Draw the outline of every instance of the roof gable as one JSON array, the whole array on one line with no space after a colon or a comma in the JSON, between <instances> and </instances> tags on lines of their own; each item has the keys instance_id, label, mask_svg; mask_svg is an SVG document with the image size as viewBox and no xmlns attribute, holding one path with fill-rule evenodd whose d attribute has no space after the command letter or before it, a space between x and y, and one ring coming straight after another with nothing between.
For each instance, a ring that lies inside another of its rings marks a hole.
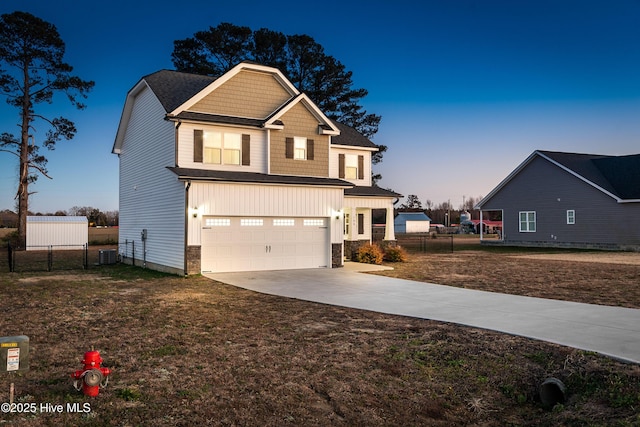
<instances>
[{"instance_id":1,"label":"roof gable","mask_svg":"<svg viewBox=\"0 0 640 427\"><path fill-rule=\"evenodd\" d=\"M291 99L267 118L265 122L265 127L270 128L282 128L281 120L285 114L300 105L302 105L318 122L318 133L325 135L338 135L340 132L333 122L316 106L307 95L303 93L299 93L296 97Z\"/></svg>"},{"instance_id":2,"label":"roof gable","mask_svg":"<svg viewBox=\"0 0 640 427\"><path fill-rule=\"evenodd\" d=\"M475 207L480 208L497 193L535 158L540 157L559 167L580 180L613 198L619 203L640 202L640 154L625 156L614 156L544 151L537 150L533 153L484 198Z\"/></svg>"},{"instance_id":3,"label":"roof gable","mask_svg":"<svg viewBox=\"0 0 640 427\"><path fill-rule=\"evenodd\" d=\"M301 92L277 69L250 62L242 62L226 73L218 78L169 70L161 70L144 77L128 92L112 151L119 154L123 141L125 132L131 117L133 106L136 96L146 89L151 90L166 113L166 118L177 120L231 124L272 129L284 129L284 124L281 119L288 111L301 104L318 120L318 134L332 136L331 144L362 148L375 152L378 148L375 144L351 127L329 119L307 95ZM276 83L269 82L267 89L260 106L247 110L242 110L242 105L255 101L255 91L250 86L259 82L247 83L251 74L263 82L266 77ZM247 102L232 100L241 106L239 110L225 105L217 96L240 84L240 97L244 96Z\"/></svg>"},{"instance_id":4,"label":"roof gable","mask_svg":"<svg viewBox=\"0 0 640 427\"><path fill-rule=\"evenodd\" d=\"M190 109L210 94L237 77L238 75L247 71L252 71L256 73L265 73L269 75L278 82L281 88L292 97L297 96L300 92L278 69L249 62L242 62L212 82L207 86L203 88L198 92L185 99L182 103L172 110L168 112L171 117L179 114L183 111Z\"/></svg>"}]
</instances>

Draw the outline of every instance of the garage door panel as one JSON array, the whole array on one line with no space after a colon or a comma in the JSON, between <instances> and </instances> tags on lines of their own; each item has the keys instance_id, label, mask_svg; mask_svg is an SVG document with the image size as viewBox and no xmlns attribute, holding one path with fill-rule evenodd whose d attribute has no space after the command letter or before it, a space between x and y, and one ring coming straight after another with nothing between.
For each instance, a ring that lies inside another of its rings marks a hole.
<instances>
[{"instance_id":1,"label":"garage door panel","mask_svg":"<svg viewBox=\"0 0 640 427\"><path fill-rule=\"evenodd\" d=\"M218 225L202 228L201 268L203 272L248 271L276 269L328 267L329 239L328 228L324 226L326 218L230 218L210 217L205 219L205 223Z\"/></svg>"}]
</instances>

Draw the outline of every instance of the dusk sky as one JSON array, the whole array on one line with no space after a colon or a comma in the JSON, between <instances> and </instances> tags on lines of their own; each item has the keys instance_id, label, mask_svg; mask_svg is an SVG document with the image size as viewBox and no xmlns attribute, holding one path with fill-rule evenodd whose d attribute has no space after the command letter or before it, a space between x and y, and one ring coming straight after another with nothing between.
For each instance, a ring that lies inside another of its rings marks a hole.
<instances>
[{"instance_id":1,"label":"dusk sky","mask_svg":"<svg viewBox=\"0 0 640 427\"><path fill-rule=\"evenodd\" d=\"M406 195L413 194L437 204L450 199L455 208L462 204L463 197L486 195L535 149L617 155L640 154L640 0L552 0L326 1L318 3L285 0L277 2L246 0L240 2L196 0L181 2L163 0L141 1L1 0L0 14L23 10L55 25L66 44L66 61L74 67L74 75L97 82L82 111L74 110L62 95L51 105L37 106L37 111L52 117L62 115L76 122L78 133L73 141L61 141L54 152L47 152L52 180L42 177L31 188L30 211L53 212L77 206L93 206L105 211L118 209L118 159L111 151L127 91L143 76L161 69L174 69L170 59L174 41L225 22L257 29L267 28L288 34L308 34L353 72L354 88L366 88L370 94L360 102L367 111L383 116L380 128L372 141L389 146L382 163L373 169L384 176L380 185ZM14 209L17 180L17 158L0 151L0 209ZM18 111L7 104L0 100L0 132L18 133ZM48 128L37 122L35 136L40 141Z\"/></svg>"}]
</instances>

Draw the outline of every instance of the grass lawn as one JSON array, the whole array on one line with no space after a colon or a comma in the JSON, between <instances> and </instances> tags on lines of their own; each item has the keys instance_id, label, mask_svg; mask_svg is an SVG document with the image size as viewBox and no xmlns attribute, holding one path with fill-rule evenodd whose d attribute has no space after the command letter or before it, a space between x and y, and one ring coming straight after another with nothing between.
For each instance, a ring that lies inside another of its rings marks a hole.
<instances>
[{"instance_id":1,"label":"grass lawn","mask_svg":"<svg viewBox=\"0 0 640 427\"><path fill-rule=\"evenodd\" d=\"M6 252L0 252L0 336L25 335L30 336L30 370L22 373L0 373L0 403L9 401L9 383L15 383L16 402L42 404L91 403L89 413L0 414L0 424L25 426L58 425L168 425L300 426L305 425L427 426L582 425L607 426L640 426L640 367L574 349L468 327L305 302L245 291L201 277L180 278L122 265L93 267L88 270L6 273ZM547 271L553 271L553 288L566 297L574 293L579 300L637 307L640 266L615 264L589 269L592 263L511 257L542 254L520 250L511 254L479 249L448 254L414 254L408 263L396 265L395 275L460 285L478 283L500 289L529 294L535 286L519 291L516 284ZM95 347L113 372L108 386L95 398L87 398L72 388L70 374L81 367L82 353ZM537 391L541 381L556 376L568 386L567 402L552 409L542 408ZM587 290L577 292L584 279ZM540 281L538 287L549 287L549 283ZM557 295L547 289L548 298Z\"/></svg>"}]
</instances>

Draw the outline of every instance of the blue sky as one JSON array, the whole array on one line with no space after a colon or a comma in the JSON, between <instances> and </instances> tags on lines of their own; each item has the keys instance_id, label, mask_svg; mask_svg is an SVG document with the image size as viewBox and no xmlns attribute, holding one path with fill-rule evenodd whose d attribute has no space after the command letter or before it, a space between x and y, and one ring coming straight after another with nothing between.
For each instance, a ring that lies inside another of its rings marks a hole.
<instances>
[{"instance_id":1,"label":"blue sky","mask_svg":"<svg viewBox=\"0 0 640 427\"><path fill-rule=\"evenodd\" d=\"M64 0L0 1L0 13L27 11L55 25L66 44L66 60L80 77L97 82L84 111L74 110L62 96L38 111L53 115L63 115L76 122L78 132L74 141L61 141L55 151L47 152L52 180L41 178L31 188L30 209L48 213L76 206L93 206L103 210L118 210L118 160L111 150L126 93L142 76L164 68L173 69L170 57L175 39L183 39L222 22L280 31L286 34L308 34L353 72L355 87L368 89L369 95L361 101L366 110L383 116L380 129L372 141L389 146L383 162L374 169L383 175L380 185L404 194L417 194L422 201L429 199L436 204L448 200L457 208L465 197L485 195L535 149L620 155L640 153L640 0L587 1L557 0L494 1L490 0L427 1L327 1L316 3L284 0L277 3L249 0L238 3L208 0L174 1L119 0L87 2ZM0 209L14 209L17 164L12 155L0 152ZM18 112L0 100L0 132L17 132ZM47 133L42 125L36 129L36 138Z\"/></svg>"}]
</instances>

